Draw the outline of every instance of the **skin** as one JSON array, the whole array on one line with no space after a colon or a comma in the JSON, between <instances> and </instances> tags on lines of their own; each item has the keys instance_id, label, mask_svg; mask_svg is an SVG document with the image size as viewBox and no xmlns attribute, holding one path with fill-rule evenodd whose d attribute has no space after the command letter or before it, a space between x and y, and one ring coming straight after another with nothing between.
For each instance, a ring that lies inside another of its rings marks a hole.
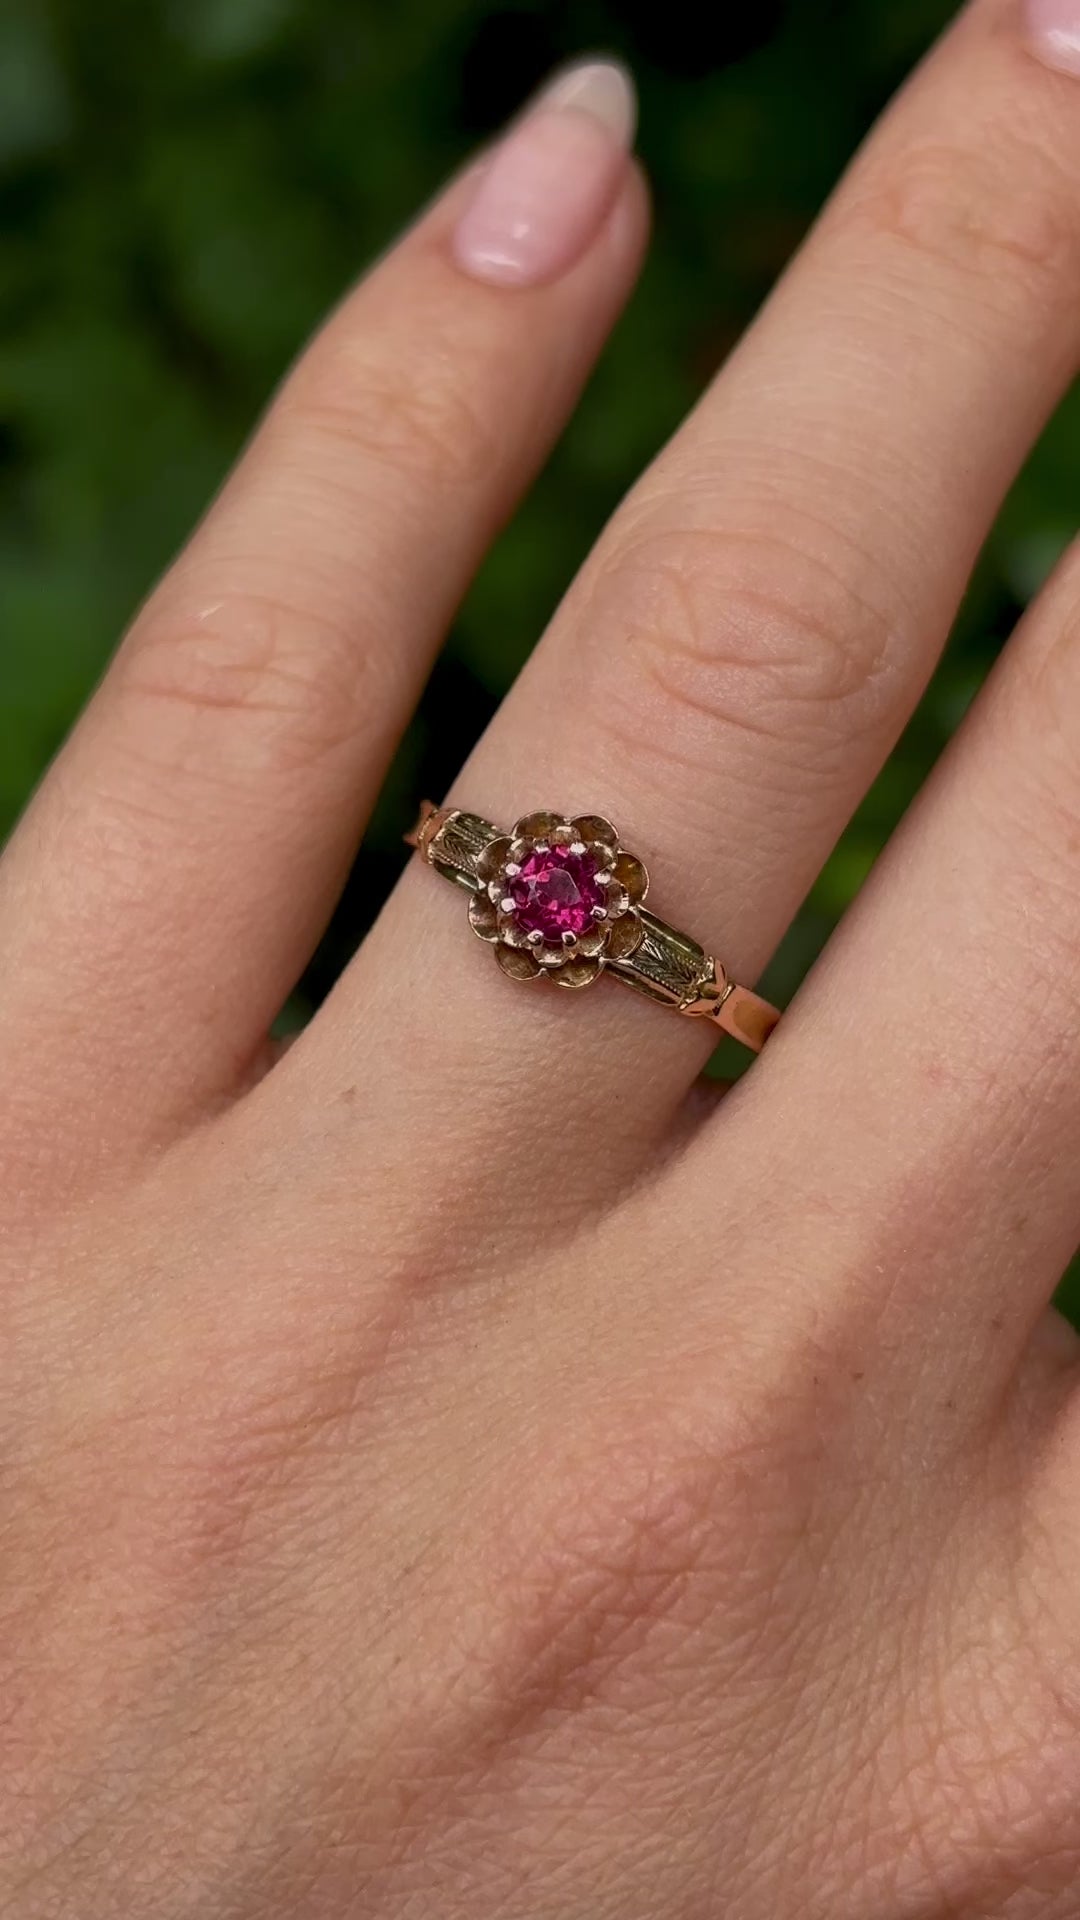
<instances>
[{"instance_id":1,"label":"skin","mask_svg":"<svg viewBox=\"0 0 1080 1920\"><path fill-rule=\"evenodd\" d=\"M462 179L349 298L299 364L227 487L137 621L0 863L0 1152L3 1202L0 1527L0 1905L18 1920L835 1920L1074 1920L1080 1906L1080 1408L1077 1342L1047 1304L1080 1233L1080 558L1065 558L760 1063L717 1110L693 1099L703 1035L607 983L580 999L500 981L452 892L414 862L323 1011L279 1062L264 1038L334 899L401 729L467 578L567 412L638 265L647 217L633 164L578 263L541 288L481 286L456 263L450 239L472 188ZM1012 7L987 0L964 15L880 126L755 329L607 529L451 797L500 821L534 805L603 810L653 868L657 905L752 980L903 724L943 643L974 556L1013 473L1080 360L1080 90L1029 57Z\"/></svg>"}]
</instances>

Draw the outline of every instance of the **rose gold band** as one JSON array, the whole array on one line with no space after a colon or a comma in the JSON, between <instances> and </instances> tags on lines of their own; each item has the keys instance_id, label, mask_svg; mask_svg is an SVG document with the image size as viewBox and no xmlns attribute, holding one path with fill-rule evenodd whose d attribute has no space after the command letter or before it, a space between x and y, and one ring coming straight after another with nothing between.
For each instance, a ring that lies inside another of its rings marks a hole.
<instances>
[{"instance_id":1,"label":"rose gold band","mask_svg":"<svg viewBox=\"0 0 1080 1920\"><path fill-rule=\"evenodd\" d=\"M716 1019L717 1024L757 1054L781 1018L778 1009L750 990L736 985L731 985L729 993Z\"/></svg>"},{"instance_id":2,"label":"rose gold band","mask_svg":"<svg viewBox=\"0 0 1080 1920\"><path fill-rule=\"evenodd\" d=\"M601 816L538 812L522 817L509 835L476 814L424 804L415 827L405 838L434 870L471 894L469 917L474 933L491 944L501 970L519 981L546 976L557 986L577 989L591 984L603 973L691 1018L703 1018L758 1053L780 1018L779 1012L755 993L730 981L723 967L699 943L658 918L643 905L650 881L642 861L621 846L616 830Z\"/></svg>"}]
</instances>

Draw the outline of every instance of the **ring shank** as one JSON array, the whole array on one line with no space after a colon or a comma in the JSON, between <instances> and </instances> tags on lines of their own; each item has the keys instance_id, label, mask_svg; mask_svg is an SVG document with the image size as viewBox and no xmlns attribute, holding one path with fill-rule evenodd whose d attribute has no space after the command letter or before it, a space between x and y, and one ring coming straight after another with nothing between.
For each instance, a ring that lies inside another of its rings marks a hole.
<instances>
[{"instance_id":1,"label":"ring shank","mask_svg":"<svg viewBox=\"0 0 1080 1920\"><path fill-rule=\"evenodd\" d=\"M755 1053L759 1052L778 1023L780 1016L779 1010L751 990L733 984L715 1018L716 1024Z\"/></svg>"},{"instance_id":2,"label":"ring shank","mask_svg":"<svg viewBox=\"0 0 1080 1920\"><path fill-rule=\"evenodd\" d=\"M605 971L623 984L687 1016L705 1018L756 1053L760 1051L780 1017L779 1011L753 992L730 981L722 967L696 940L665 923L643 906L636 910L641 931L637 946L627 955L606 960ZM425 801L416 825L406 839L442 877L475 894L484 889L476 864L486 846L500 836L500 829L481 817L458 809L438 808Z\"/></svg>"}]
</instances>

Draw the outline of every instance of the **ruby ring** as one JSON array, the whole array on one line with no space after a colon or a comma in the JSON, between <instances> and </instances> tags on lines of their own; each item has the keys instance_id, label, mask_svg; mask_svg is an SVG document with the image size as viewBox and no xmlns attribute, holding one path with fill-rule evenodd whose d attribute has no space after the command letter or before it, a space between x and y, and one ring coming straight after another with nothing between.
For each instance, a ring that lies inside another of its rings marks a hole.
<instances>
[{"instance_id":1,"label":"ruby ring","mask_svg":"<svg viewBox=\"0 0 1080 1920\"><path fill-rule=\"evenodd\" d=\"M527 814L507 834L475 814L425 803L408 841L434 870L470 893L469 918L474 932L491 947L501 971L519 982L544 978L565 989L582 990L606 974L685 1015L706 1018L757 1053L778 1021L779 1012L755 994L731 981L722 966L696 941L665 923L644 906L650 880L644 862L622 845L616 828L600 814L564 815L546 810Z\"/></svg>"}]
</instances>

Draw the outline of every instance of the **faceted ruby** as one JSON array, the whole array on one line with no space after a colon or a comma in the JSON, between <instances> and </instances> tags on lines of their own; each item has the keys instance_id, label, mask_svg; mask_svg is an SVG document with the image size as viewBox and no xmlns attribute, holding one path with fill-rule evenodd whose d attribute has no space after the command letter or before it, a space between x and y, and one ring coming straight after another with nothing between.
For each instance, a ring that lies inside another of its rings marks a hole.
<instances>
[{"instance_id":1,"label":"faceted ruby","mask_svg":"<svg viewBox=\"0 0 1080 1920\"><path fill-rule=\"evenodd\" d=\"M604 894L598 883L596 861L587 852L575 853L566 845L555 845L544 851L534 851L522 864L519 874L508 884L516 921L524 933L539 932L545 941L557 945L566 931L580 937L593 923L593 907L603 904Z\"/></svg>"}]
</instances>

